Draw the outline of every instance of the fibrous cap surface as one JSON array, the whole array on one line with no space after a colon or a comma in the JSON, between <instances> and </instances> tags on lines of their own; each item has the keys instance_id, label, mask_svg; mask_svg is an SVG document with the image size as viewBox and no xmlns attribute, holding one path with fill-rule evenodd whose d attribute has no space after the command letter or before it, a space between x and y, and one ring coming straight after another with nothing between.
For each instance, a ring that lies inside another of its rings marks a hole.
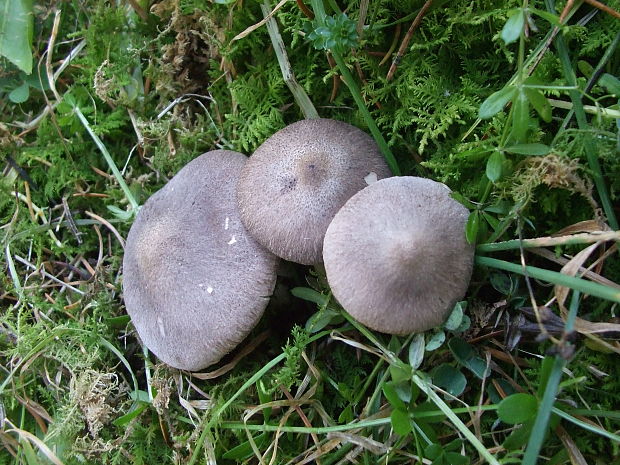
<instances>
[{"instance_id":1,"label":"fibrous cap surface","mask_svg":"<svg viewBox=\"0 0 620 465\"><path fill-rule=\"evenodd\" d=\"M126 308L139 335L148 348L164 362L174 367L189 370L199 370L217 362L243 340L259 320L275 285L277 258L261 246L248 234L239 218L235 195L235 183L247 158L243 155L233 151L217 150L203 154L188 164L142 206L128 235L123 263L123 286Z\"/></svg>"},{"instance_id":2,"label":"fibrous cap surface","mask_svg":"<svg viewBox=\"0 0 620 465\"><path fill-rule=\"evenodd\" d=\"M344 122L327 119L299 120L274 134L261 145L250 158L243 170L238 186L238 196L241 218L249 232L264 246L280 257L303 264L313 264L322 262L322 250L324 234L331 220L341 206L354 194L372 182L391 175L390 171L373 139L361 130Z\"/></svg>"},{"instance_id":3,"label":"fibrous cap surface","mask_svg":"<svg viewBox=\"0 0 620 465\"><path fill-rule=\"evenodd\" d=\"M443 184L427 179L412 177L393 177L376 182L353 196L335 216L326 233L323 254L328 281L335 297L352 316L369 327L382 332L402 335L429 329L442 323L458 300L465 295L473 268L474 247L466 241L464 232L469 210L450 197L450 190Z\"/></svg>"}]
</instances>

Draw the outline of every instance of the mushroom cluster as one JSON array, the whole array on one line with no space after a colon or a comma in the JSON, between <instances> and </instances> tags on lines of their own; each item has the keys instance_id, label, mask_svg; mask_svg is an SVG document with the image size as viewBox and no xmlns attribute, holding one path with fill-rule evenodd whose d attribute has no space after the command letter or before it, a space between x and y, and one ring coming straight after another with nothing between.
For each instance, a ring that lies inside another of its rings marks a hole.
<instances>
[{"instance_id":1,"label":"mushroom cluster","mask_svg":"<svg viewBox=\"0 0 620 465\"><path fill-rule=\"evenodd\" d=\"M464 229L468 211L451 198L445 185L424 179L408 177L390 178L390 171L372 137L348 124L326 118L296 122L269 137L249 159L237 152L217 150L203 154L188 164L142 207L128 235L124 258L124 297L127 310L143 343L164 362L179 369L198 370L215 363L238 345L257 324L274 289L278 257L304 264L317 264L324 260L327 278L335 296L350 314L373 329L398 335L424 330L441 323L454 302L465 293L473 263L473 247L465 241Z\"/></svg>"}]
</instances>

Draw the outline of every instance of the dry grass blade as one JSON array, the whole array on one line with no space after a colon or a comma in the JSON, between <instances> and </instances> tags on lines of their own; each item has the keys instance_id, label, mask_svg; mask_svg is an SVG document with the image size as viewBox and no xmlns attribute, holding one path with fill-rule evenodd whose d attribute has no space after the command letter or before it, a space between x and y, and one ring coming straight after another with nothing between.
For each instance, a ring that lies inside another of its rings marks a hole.
<instances>
[{"instance_id":1,"label":"dry grass blade","mask_svg":"<svg viewBox=\"0 0 620 465\"><path fill-rule=\"evenodd\" d=\"M348 345L363 350L372 354L388 362L389 360L382 352L371 347L353 340L345 337L341 333L334 331L329 335L334 340L343 342Z\"/></svg>"},{"instance_id":2,"label":"dry grass blade","mask_svg":"<svg viewBox=\"0 0 620 465\"><path fill-rule=\"evenodd\" d=\"M586 268L580 268L579 271L580 275L593 281L606 286L613 287L620 290L620 285ZM559 255L559 257L552 251L545 249L532 248L534 249L528 249L529 252L544 258L550 261L565 266L570 260Z\"/></svg>"},{"instance_id":3,"label":"dry grass blade","mask_svg":"<svg viewBox=\"0 0 620 465\"><path fill-rule=\"evenodd\" d=\"M579 270L591 255L603 242L597 242L582 250L571 259L566 265L562 267L561 272L569 276L576 276ZM568 287L555 285L555 294L558 304L565 314L566 310L564 305L570 291Z\"/></svg>"},{"instance_id":4,"label":"dry grass blade","mask_svg":"<svg viewBox=\"0 0 620 465\"><path fill-rule=\"evenodd\" d=\"M6 433L15 433L19 436L20 440L26 440L34 446L38 448L41 453L51 462L56 465L65 465L43 441L36 436L29 432L16 427L13 424L13 428L6 430Z\"/></svg>"},{"instance_id":5,"label":"dry grass blade","mask_svg":"<svg viewBox=\"0 0 620 465\"><path fill-rule=\"evenodd\" d=\"M232 42L239 40L245 37L251 33L255 30L261 27L266 24L269 20L283 5L290 0L281 0L274 8L270 13L257 23L249 27L234 37L231 41Z\"/></svg>"},{"instance_id":6,"label":"dry grass blade","mask_svg":"<svg viewBox=\"0 0 620 465\"><path fill-rule=\"evenodd\" d=\"M577 447L575 443L566 430L560 425L555 430L558 437L560 439L568 453L572 464L575 465L588 465L588 463L585 459L583 455Z\"/></svg>"},{"instance_id":7,"label":"dry grass blade","mask_svg":"<svg viewBox=\"0 0 620 465\"><path fill-rule=\"evenodd\" d=\"M70 284L63 281L52 275L48 273L43 269L38 267L27 260L19 256L14 255L15 260L16 260L31 269L45 277L63 286L80 295L85 295L85 292L78 289Z\"/></svg>"},{"instance_id":8,"label":"dry grass blade","mask_svg":"<svg viewBox=\"0 0 620 465\"><path fill-rule=\"evenodd\" d=\"M125 248L125 241L120 234L116 228L109 222L100 216L94 213L89 211L85 211L86 214L92 218L98 221L103 225L107 227L114 235L117 238L123 249Z\"/></svg>"},{"instance_id":9,"label":"dry grass blade","mask_svg":"<svg viewBox=\"0 0 620 465\"><path fill-rule=\"evenodd\" d=\"M342 439L333 439L322 443L318 451L315 446L305 451L293 459L286 463L286 465L303 465L314 462L319 458L323 456L334 449L338 447L342 444Z\"/></svg>"},{"instance_id":10,"label":"dry grass blade","mask_svg":"<svg viewBox=\"0 0 620 465\"><path fill-rule=\"evenodd\" d=\"M49 224L46 216L43 210L29 200L28 197L21 193L13 191L11 195L16 197L20 200L27 204L30 209L34 210L36 218L40 218L43 224ZM53 231L50 228L47 232L58 247L62 247L62 244L55 235Z\"/></svg>"},{"instance_id":11,"label":"dry grass blade","mask_svg":"<svg viewBox=\"0 0 620 465\"><path fill-rule=\"evenodd\" d=\"M388 447L384 443L362 436L350 433L336 432L327 434L328 439L338 439L342 441L340 442L354 444L363 448L376 455L388 453Z\"/></svg>"},{"instance_id":12,"label":"dry grass blade","mask_svg":"<svg viewBox=\"0 0 620 465\"><path fill-rule=\"evenodd\" d=\"M53 51L60 23L61 15L61 10L56 10L55 13L53 25L52 30L48 44L48 47L46 51L46 70L50 88L55 97L58 102L62 101L62 98L58 92L55 85L55 77L52 66L52 61Z\"/></svg>"}]
</instances>

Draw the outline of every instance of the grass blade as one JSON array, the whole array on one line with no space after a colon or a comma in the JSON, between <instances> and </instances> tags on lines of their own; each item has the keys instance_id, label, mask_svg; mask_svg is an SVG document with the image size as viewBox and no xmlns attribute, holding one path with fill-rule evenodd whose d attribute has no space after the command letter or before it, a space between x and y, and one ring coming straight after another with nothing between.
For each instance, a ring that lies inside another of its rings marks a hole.
<instances>
[{"instance_id":1,"label":"grass blade","mask_svg":"<svg viewBox=\"0 0 620 465\"><path fill-rule=\"evenodd\" d=\"M619 226L603 175L597 155L597 148L588 130L590 129L579 91L577 90L569 90L568 92L573 104L573 108L579 129L583 130L584 146L586 156L593 180L600 198L602 206L610 226L615 230L619 229ZM577 86L576 76L573 67L566 42L562 34L558 34L555 38L558 56L562 66L565 78L569 86ZM547 9L551 13L555 13L552 3L548 0L546 0Z\"/></svg>"},{"instance_id":2,"label":"grass blade","mask_svg":"<svg viewBox=\"0 0 620 465\"><path fill-rule=\"evenodd\" d=\"M600 241L620 241L620 231L609 231L607 232L600 232L584 233L555 237L543 237L531 239L525 239L521 240L517 239L493 243L489 243L481 244L476 247L477 252L481 253L494 252L508 250L512 250L542 247L548 247L562 245L588 244Z\"/></svg>"},{"instance_id":3,"label":"grass blade","mask_svg":"<svg viewBox=\"0 0 620 465\"><path fill-rule=\"evenodd\" d=\"M566 364L566 360L556 355L546 386L545 390L530 436L523 459L522 465L535 465L544 440L545 438L552 409L555 402L563 372L562 371ZM566 331L572 329L579 302L579 292L574 292L572 297L569 316L566 325Z\"/></svg>"},{"instance_id":4,"label":"grass blade","mask_svg":"<svg viewBox=\"0 0 620 465\"><path fill-rule=\"evenodd\" d=\"M286 53L286 49L279 31L276 19L272 16L269 16L270 12L270 7L268 2L264 2L261 7L266 23L267 28L282 74L284 80L302 111L306 119L313 119L320 118L309 97L301 85L297 82Z\"/></svg>"},{"instance_id":5,"label":"grass blade","mask_svg":"<svg viewBox=\"0 0 620 465\"><path fill-rule=\"evenodd\" d=\"M74 108L76 115L91 137L103 155L107 163L129 202L133 210L137 213L139 206L132 193L126 183L122 175L118 169L114 161L101 140L93 131L88 121L80 110L76 105Z\"/></svg>"},{"instance_id":6,"label":"grass blade","mask_svg":"<svg viewBox=\"0 0 620 465\"><path fill-rule=\"evenodd\" d=\"M475 256L475 264L528 276L533 278L542 280L554 284L570 288L584 293L615 302L620 303L620 291L606 286L579 278L569 276L561 273L535 267L531 266L524 266L505 261L482 256Z\"/></svg>"},{"instance_id":7,"label":"grass blade","mask_svg":"<svg viewBox=\"0 0 620 465\"><path fill-rule=\"evenodd\" d=\"M591 423L585 422L574 417L568 413L560 409L554 407L552 410L553 413L570 422L584 429L609 439L615 442L620 444L620 436L592 425Z\"/></svg>"},{"instance_id":8,"label":"grass blade","mask_svg":"<svg viewBox=\"0 0 620 465\"><path fill-rule=\"evenodd\" d=\"M220 417L227 408L246 390L255 384L262 376L286 358L286 353L281 353L260 369L243 384L235 394L231 396L228 400L213 413L210 420L206 422L198 439L191 457L187 465L194 465L198 459L201 450L207 437L209 434L214 422L218 421ZM331 330L320 332L308 339L307 345L329 334Z\"/></svg>"}]
</instances>

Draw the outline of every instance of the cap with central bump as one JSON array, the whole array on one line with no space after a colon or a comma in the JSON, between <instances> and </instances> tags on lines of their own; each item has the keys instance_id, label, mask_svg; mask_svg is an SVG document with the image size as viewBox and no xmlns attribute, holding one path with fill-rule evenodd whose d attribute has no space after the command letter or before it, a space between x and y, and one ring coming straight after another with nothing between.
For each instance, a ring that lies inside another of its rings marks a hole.
<instances>
[{"instance_id":1,"label":"cap with central bump","mask_svg":"<svg viewBox=\"0 0 620 465\"><path fill-rule=\"evenodd\" d=\"M352 195L378 179L390 176L391 172L374 140L360 129L346 123L329 119L309 119L294 123L277 132L263 143L250 158L243 170L238 185L237 194L241 218L247 229L258 241L275 254L288 260L304 264L316 264L322 261L323 237L331 220L338 210Z\"/></svg>"},{"instance_id":2,"label":"cap with central bump","mask_svg":"<svg viewBox=\"0 0 620 465\"><path fill-rule=\"evenodd\" d=\"M376 182L353 196L335 216L326 233L323 252L327 278L334 295L346 311L359 321L371 328L382 332L401 335L426 330L439 325L445 320L455 303L465 295L473 269L474 246L467 242L464 232L469 210L450 197L450 189L443 184L427 179L415 177L394 177Z\"/></svg>"},{"instance_id":3,"label":"cap with central bump","mask_svg":"<svg viewBox=\"0 0 620 465\"><path fill-rule=\"evenodd\" d=\"M235 183L247 159L244 155L233 151L217 150L201 155L188 164L142 206L128 235L123 263L123 286L126 308L139 335L146 346L165 363L180 369L199 370L217 362L244 339L261 317L275 285L277 258L249 236L239 218L235 197Z\"/></svg>"}]
</instances>

